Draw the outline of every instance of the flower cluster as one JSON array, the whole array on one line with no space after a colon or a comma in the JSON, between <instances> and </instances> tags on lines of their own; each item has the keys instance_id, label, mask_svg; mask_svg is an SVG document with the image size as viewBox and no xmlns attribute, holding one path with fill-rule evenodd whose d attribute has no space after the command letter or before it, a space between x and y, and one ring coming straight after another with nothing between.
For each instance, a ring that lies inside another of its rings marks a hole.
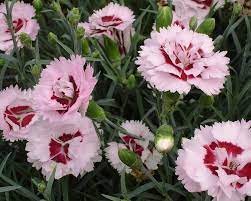
<instances>
[{"instance_id":1,"label":"flower cluster","mask_svg":"<svg viewBox=\"0 0 251 201\"><path fill-rule=\"evenodd\" d=\"M95 162L101 161L100 152L100 142L92 122L89 118L85 117L85 111L91 98L91 94L97 81L93 74L93 68L80 56L71 56L70 60L63 57L56 59L49 64L46 69L42 71L40 79L34 90L21 91L18 87L10 87L4 90L0 94L1 101L0 112L0 117L1 121L0 126L3 131L4 139L12 141L26 139L28 142L26 146L28 153L28 161L32 163L38 169L42 168L42 172L48 179L54 167L56 169L55 178L60 178L65 175L70 174L77 176L93 170Z\"/></svg>"},{"instance_id":2,"label":"flower cluster","mask_svg":"<svg viewBox=\"0 0 251 201\"><path fill-rule=\"evenodd\" d=\"M31 40L35 40L37 36L40 27L36 20L37 19L33 19L35 16L35 9L29 4L23 3L25 2L21 2L17 1L14 5L11 12L14 36L16 39L17 45L18 47L22 47L22 45L19 37L21 33L25 33L29 35L31 39ZM3 2L0 6L0 50L3 51L8 54L13 50L14 44L12 38L11 29L9 26L5 15L7 14L6 10L6 6Z\"/></svg>"},{"instance_id":3,"label":"flower cluster","mask_svg":"<svg viewBox=\"0 0 251 201\"><path fill-rule=\"evenodd\" d=\"M158 169L158 164L160 164L162 159L162 154L161 154L154 148L150 148L150 143L152 143L154 139L154 135L150 132L149 128L145 126L142 122L138 121L127 121L125 122L120 126L130 133L142 138L143 139L137 139L129 135L124 134L120 133L119 135L122 142L120 143L115 142L111 142L107 145L110 145L105 149L106 155L107 158L113 167L114 168L120 173L125 169L127 173L130 173L132 170L123 163L120 159L118 155L118 150L121 149L128 149L132 151L138 155L141 159L142 161L149 170L154 170Z\"/></svg>"},{"instance_id":4,"label":"flower cluster","mask_svg":"<svg viewBox=\"0 0 251 201\"><path fill-rule=\"evenodd\" d=\"M125 55L129 51L131 43L131 38L135 32L132 26L133 21L134 23L134 16L132 11L127 7L114 3L110 3L110 4L100 10L94 12L94 14L90 16L88 22L83 23L79 23L79 26L84 28L85 32L88 37L95 37L99 39L102 44L104 36L108 37L116 42L118 45L121 55Z\"/></svg>"},{"instance_id":5,"label":"flower cluster","mask_svg":"<svg viewBox=\"0 0 251 201\"><path fill-rule=\"evenodd\" d=\"M246 195L251 195L250 186L251 188L251 160L250 156L251 148L251 121L247 122L243 120L241 121L216 123L212 126L206 126L199 129L195 130L195 136L190 140L187 139L183 141L182 148L178 152L176 172L186 189L190 192L195 192L208 191L209 195L213 196L215 201L228 201L226 200L237 201L244 200Z\"/></svg>"}]
</instances>

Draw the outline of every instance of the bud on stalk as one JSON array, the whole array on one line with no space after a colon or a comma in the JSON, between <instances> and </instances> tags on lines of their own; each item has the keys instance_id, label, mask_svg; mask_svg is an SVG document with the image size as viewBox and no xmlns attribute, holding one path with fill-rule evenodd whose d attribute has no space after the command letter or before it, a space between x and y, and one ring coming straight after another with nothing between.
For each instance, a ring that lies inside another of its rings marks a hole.
<instances>
[{"instance_id":1,"label":"bud on stalk","mask_svg":"<svg viewBox=\"0 0 251 201\"><path fill-rule=\"evenodd\" d=\"M43 7L43 3L42 0L34 0L33 3L33 5L37 12L40 12L41 11Z\"/></svg>"},{"instance_id":2,"label":"bud on stalk","mask_svg":"<svg viewBox=\"0 0 251 201\"><path fill-rule=\"evenodd\" d=\"M156 22L156 30L158 31L163 27L167 27L171 25L173 17L172 14L172 9L170 7L166 6L162 7L160 7L157 15Z\"/></svg>"},{"instance_id":3,"label":"bud on stalk","mask_svg":"<svg viewBox=\"0 0 251 201\"><path fill-rule=\"evenodd\" d=\"M142 164L142 162L138 155L132 151L131 151L127 149L119 149L118 154L120 159L124 164L133 169L140 169Z\"/></svg>"},{"instance_id":4,"label":"bud on stalk","mask_svg":"<svg viewBox=\"0 0 251 201\"><path fill-rule=\"evenodd\" d=\"M87 112L87 116L99 122L104 121L106 118L105 112L102 107L99 106L95 101L91 100L88 107Z\"/></svg>"},{"instance_id":5,"label":"bud on stalk","mask_svg":"<svg viewBox=\"0 0 251 201\"><path fill-rule=\"evenodd\" d=\"M55 45L57 44L58 37L53 33L51 32L49 32L48 36L48 40L50 44Z\"/></svg>"},{"instance_id":6,"label":"bud on stalk","mask_svg":"<svg viewBox=\"0 0 251 201\"><path fill-rule=\"evenodd\" d=\"M156 133L155 138L154 140L156 149L161 153L166 153L168 152L173 148L174 144L173 130L171 126L167 125L163 125L159 127Z\"/></svg>"},{"instance_id":7,"label":"bud on stalk","mask_svg":"<svg viewBox=\"0 0 251 201\"><path fill-rule=\"evenodd\" d=\"M20 41L23 46L28 48L32 48L32 40L30 36L26 33L21 33L19 37Z\"/></svg>"},{"instance_id":8,"label":"bud on stalk","mask_svg":"<svg viewBox=\"0 0 251 201\"><path fill-rule=\"evenodd\" d=\"M196 30L196 32L205 34L209 35L214 31L215 27L215 19L213 18L208 18L204 20L199 26Z\"/></svg>"}]
</instances>

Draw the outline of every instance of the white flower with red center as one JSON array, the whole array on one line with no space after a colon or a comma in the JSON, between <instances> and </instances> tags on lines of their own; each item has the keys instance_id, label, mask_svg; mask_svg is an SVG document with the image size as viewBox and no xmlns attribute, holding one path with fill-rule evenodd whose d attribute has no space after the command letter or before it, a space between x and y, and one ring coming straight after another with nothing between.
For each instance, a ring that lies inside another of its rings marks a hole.
<instances>
[{"instance_id":1,"label":"white flower with red center","mask_svg":"<svg viewBox=\"0 0 251 201\"><path fill-rule=\"evenodd\" d=\"M29 133L31 126L37 121L38 117L37 113L33 110L32 92L30 90L26 91L21 91L17 86L15 87L12 86L0 92L0 98L1 102L0 111L0 129L3 130L3 135L4 139L11 141L20 140L26 139Z\"/></svg>"},{"instance_id":2,"label":"white flower with red center","mask_svg":"<svg viewBox=\"0 0 251 201\"><path fill-rule=\"evenodd\" d=\"M127 148L135 153L140 157L142 161L149 170L155 170L158 168L158 164L160 164L162 159L162 154L159 153L156 149L152 148L150 148L150 142L153 142L154 138L153 134L150 132L149 128L145 126L142 122L138 121L132 121L127 121L123 123L122 123L121 127L123 128L130 133L142 138L143 139L137 139L129 135L119 133L122 143L112 142L108 144L109 146L105 149L106 155L107 158L113 167L120 173L121 173L125 167L125 169L128 174L132 170L128 167L119 159L118 152L119 149Z\"/></svg>"},{"instance_id":3,"label":"white flower with red center","mask_svg":"<svg viewBox=\"0 0 251 201\"><path fill-rule=\"evenodd\" d=\"M28 161L32 163L38 169L42 168L42 173L46 176L47 180L55 167L56 168L55 177L57 179L70 174L75 176L82 175L93 170L94 168L94 163L101 161L100 151L100 142L93 124L89 118L78 115L72 115L71 119L64 121L51 123L47 121L40 121L35 124L30 133L26 147L26 151L28 151Z\"/></svg>"},{"instance_id":4,"label":"white flower with red center","mask_svg":"<svg viewBox=\"0 0 251 201\"><path fill-rule=\"evenodd\" d=\"M47 66L47 68L42 71L40 80L34 91L34 97L37 111L46 119L48 119L51 121L56 121L62 119L71 118L71 115L79 111L85 112L88 106L89 101L91 97L91 94L95 86L97 81L95 77L93 77L93 69L90 65L86 63L85 59L80 56L72 56L68 59L61 57L56 59Z\"/></svg>"},{"instance_id":5,"label":"white flower with red center","mask_svg":"<svg viewBox=\"0 0 251 201\"><path fill-rule=\"evenodd\" d=\"M118 43L119 49L121 54L125 54L129 50L131 42L131 37L134 33L134 29L133 29L132 25L135 19L132 11L127 7L114 3L110 3L102 9L95 11L94 14L89 17L88 22L84 23L81 23L78 25L84 27L86 35L89 37L96 37L102 41L102 36L106 36L110 38Z\"/></svg>"},{"instance_id":6,"label":"white flower with red center","mask_svg":"<svg viewBox=\"0 0 251 201\"><path fill-rule=\"evenodd\" d=\"M211 8L215 5L215 7L216 9L221 7L224 6L226 1L224 0L180 0L173 0L173 4L175 8L176 15L183 19L189 19L194 16L198 18L199 22L202 22L204 19L209 13ZM236 0L229 0L226 2L233 2Z\"/></svg>"},{"instance_id":7,"label":"white flower with red center","mask_svg":"<svg viewBox=\"0 0 251 201\"><path fill-rule=\"evenodd\" d=\"M23 1L19 2L19 1L14 4L11 15L12 15L14 34L16 38L18 47L22 47L22 45L19 39L19 35L22 33L25 33L29 35L32 40L35 40L37 36L39 29L40 28L38 22L37 24L37 20L33 19L35 16L35 10L32 5L24 3ZM6 7L4 3L0 4L0 50L9 53L12 51L14 45L13 44L10 28L8 26L5 15L3 14L6 14Z\"/></svg>"},{"instance_id":8,"label":"white flower with red center","mask_svg":"<svg viewBox=\"0 0 251 201\"><path fill-rule=\"evenodd\" d=\"M227 52L214 52L214 47L212 39L207 35L194 32L190 30L183 29L179 26L173 26L161 29L160 32L152 31L151 38L146 40L139 53L140 54L136 62L139 66L138 69L147 81L153 86L160 91L166 91L182 93L188 93L191 89L192 85L200 89L208 95L213 95L218 94L223 87L225 81L225 77L230 73L227 65L229 62L229 58L225 57Z\"/></svg>"},{"instance_id":9,"label":"white flower with red center","mask_svg":"<svg viewBox=\"0 0 251 201\"><path fill-rule=\"evenodd\" d=\"M205 126L195 130L195 136L190 140L187 139L183 142L182 147L178 152L178 158L176 162L177 166L176 171L179 180L181 180L187 190L191 192L209 191L207 193L213 197L215 201L239 201L244 200L246 195L251 196L251 121L247 122L243 120L241 121L216 123L212 126Z\"/></svg>"}]
</instances>

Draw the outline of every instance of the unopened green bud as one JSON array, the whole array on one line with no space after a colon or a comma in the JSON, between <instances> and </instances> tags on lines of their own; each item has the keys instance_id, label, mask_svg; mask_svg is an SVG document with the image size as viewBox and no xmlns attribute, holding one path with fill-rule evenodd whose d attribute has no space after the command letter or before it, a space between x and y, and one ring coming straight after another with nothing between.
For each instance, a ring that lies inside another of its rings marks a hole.
<instances>
[{"instance_id":1,"label":"unopened green bud","mask_svg":"<svg viewBox=\"0 0 251 201\"><path fill-rule=\"evenodd\" d=\"M0 58L0 67L4 65L5 64L5 60Z\"/></svg>"},{"instance_id":2,"label":"unopened green bud","mask_svg":"<svg viewBox=\"0 0 251 201\"><path fill-rule=\"evenodd\" d=\"M104 112L103 108L98 105L95 101L91 100L89 103L89 105L87 111L87 116L91 118L92 119L96 120L96 121L100 122L106 119L105 110Z\"/></svg>"},{"instance_id":3,"label":"unopened green bud","mask_svg":"<svg viewBox=\"0 0 251 201\"><path fill-rule=\"evenodd\" d=\"M42 0L33 0L33 5L36 10L37 12L38 10L38 12L42 10L43 6L43 4Z\"/></svg>"},{"instance_id":4,"label":"unopened green bud","mask_svg":"<svg viewBox=\"0 0 251 201\"><path fill-rule=\"evenodd\" d=\"M138 155L132 151L131 151L127 149L119 149L118 152L119 157L122 162L129 167L133 169L140 169L142 162Z\"/></svg>"},{"instance_id":5,"label":"unopened green bud","mask_svg":"<svg viewBox=\"0 0 251 201\"><path fill-rule=\"evenodd\" d=\"M41 69L42 70L40 65L35 64L37 65L32 66L31 71L32 75L36 78L39 78L41 73Z\"/></svg>"},{"instance_id":6,"label":"unopened green bud","mask_svg":"<svg viewBox=\"0 0 251 201\"><path fill-rule=\"evenodd\" d=\"M127 80L126 83L127 88L130 89L134 89L136 85L136 80L134 75L132 73Z\"/></svg>"},{"instance_id":7,"label":"unopened green bud","mask_svg":"<svg viewBox=\"0 0 251 201\"><path fill-rule=\"evenodd\" d=\"M160 7L157 15L156 22L156 30L158 31L163 27L167 27L171 25L173 17L172 14L172 9L170 7L166 6L162 7Z\"/></svg>"},{"instance_id":8,"label":"unopened green bud","mask_svg":"<svg viewBox=\"0 0 251 201\"><path fill-rule=\"evenodd\" d=\"M79 9L77 8L71 8L73 9L69 12L67 17L69 22L70 22L71 25L75 26L77 25L79 21L81 16L80 15Z\"/></svg>"},{"instance_id":9,"label":"unopened green bud","mask_svg":"<svg viewBox=\"0 0 251 201\"><path fill-rule=\"evenodd\" d=\"M237 2L235 4L234 2L233 11L233 15L238 16L241 14L243 7L241 3Z\"/></svg>"},{"instance_id":10,"label":"unopened green bud","mask_svg":"<svg viewBox=\"0 0 251 201\"><path fill-rule=\"evenodd\" d=\"M197 18L198 17L194 16L190 19L189 24L189 26L191 30L195 30L197 28L198 22Z\"/></svg>"},{"instance_id":11,"label":"unopened green bud","mask_svg":"<svg viewBox=\"0 0 251 201\"><path fill-rule=\"evenodd\" d=\"M158 151L162 153L166 153L170 151L173 148L174 144L173 130L171 126L167 125L163 125L159 127L156 133L154 141L155 142L155 146Z\"/></svg>"},{"instance_id":12,"label":"unopened green bud","mask_svg":"<svg viewBox=\"0 0 251 201\"><path fill-rule=\"evenodd\" d=\"M82 39L84 37L85 33L85 29L82 27L78 26L76 32L78 39Z\"/></svg>"},{"instance_id":13,"label":"unopened green bud","mask_svg":"<svg viewBox=\"0 0 251 201\"><path fill-rule=\"evenodd\" d=\"M215 27L215 19L213 18L208 18L204 20L199 26L196 30L196 32L205 34L209 35L214 31Z\"/></svg>"},{"instance_id":14,"label":"unopened green bud","mask_svg":"<svg viewBox=\"0 0 251 201\"><path fill-rule=\"evenodd\" d=\"M118 45L116 42L111 39L107 37L104 37L104 45L105 51L108 57L111 61L116 61L120 60L121 57Z\"/></svg>"},{"instance_id":15,"label":"unopened green bud","mask_svg":"<svg viewBox=\"0 0 251 201\"><path fill-rule=\"evenodd\" d=\"M57 2L53 1L51 4L52 9L58 13L62 13L62 10L60 4Z\"/></svg>"},{"instance_id":16,"label":"unopened green bud","mask_svg":"<svg viewBox=\"0 0 251 201\"><path fill-rule=\"evenodd\" d=\"M23 46L29 48L33 47L32 46L32 41L30 36L26 33L21 33L19 36L20 41Z\"/></svg>"},{"instance_id":17,"label":"unopened green bud","mask_svg":"<svg viewBox=\"0 0 251 201\"><path fill-rule=\"evenodd\" d=\"M82 38L82 49L83 55L88 55L90 53L90 49L88 41L85 37L83 40ZM99 52L93 52L93 56L95 59L98 55L95 54Z\"/></svg>"},{"instance_id":18,"label":"unopened green bud","mask_svg":"<svg viewBox=\"0 0 251 201\"><path fill-rule=\"evenodd\" d=\"M213 105L214 103L214 97L212 96L208 96L204 94L199 98L199 104L203 107L209 107Z\"/></svg>"},{"instance_id":19,"label":"unopened green bud","mask_svg":"<svg viewBox=\"0 0 251 201\"><path fill-rule=\"evenodd\" d=\"M46 187L46 183L43 181L41 181L41 182L37 184L38 191L41 193L43 193L45 191Z\"/></svg>"},{"instance_id":20,"label":"unopened green bud","mask_svg":"<svg viewBox=\"0 0 251 201\"><path fill-rule=\"evenodd\" d=\"M48 36L48 40L50 44L56 45L58 38L54 33L50 32L49 32Z\"/></svg>"}]
</instances>

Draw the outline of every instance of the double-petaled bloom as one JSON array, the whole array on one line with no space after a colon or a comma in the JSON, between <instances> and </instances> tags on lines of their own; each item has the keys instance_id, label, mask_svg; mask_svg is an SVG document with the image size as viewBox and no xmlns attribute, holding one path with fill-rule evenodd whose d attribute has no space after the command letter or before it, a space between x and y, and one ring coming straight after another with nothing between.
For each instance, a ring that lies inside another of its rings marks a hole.
<instances>
[{"instance_id":1,"label":"double-petaled bloom","mask_svg":"<svg viewBox=\"0 0 251 201\"><path fill-rule=\"evenodd\" d=\"M217 95L223 87L226 76L229 75L229 70L227 65L229 62L229 58L225 56L227 52L214 52L213 40L209 36L188 30L176 25L161 29L160 32L152 31L151 38L146 40L139 53L139 57L135 63L139 65L138 70L151 85L160 91L166 91L182 93L186 94L190 91L192 86L200 89L208 95Z\"/></svg>"},{"instance_id":2,"label":"double-petaled bloom","mask_svg":"<svg viewBox=\"0 0 251 201\"><path fill-rule=\"evenodd\" d=\"M247 122L243 120L241 121L216 123L211 126L202 126L198 129L195 130L195 135L191 140L187 139L183 141L182 146L178 153L176 172L186 189L190 192L196 192L207 191L210 196L214 197L214 201L241 201L245 199L245 196L251 196L251 121Z\"/></svg>"},{"instance_id":3,"label":"double-petaled bloom","mask_svg":"<svg viewBox=\"0 0 251 201\"><path fill-rule=\"evenodd\" d=\"M85 113L88 106L89 101L91 98L91 94L95 86L97 81L95 77L93 77L93 69L90 65L86 63L85 59L80 56L72 56L68 59L61 57L53 61L42 71L41 76L39 83L35 86L34 95L35 104L36 109L43 118L52 121L65 120L63 119L71 118L71 116L77 112Z\"/></svg>"},{"instance_id":4,"label":"double-petaled bloom","mask_svg":"<svg viewBox=\"0 0 251 201\"><path fill-rule=\"evenodd\" d=\"M182 21L185 19L189 21L190 18L194 16L196 16L200 23L209 13L211 8L214 6L216 7L214 8L219 8L223 6L224 6L225 2L233 2L236 0L227 0L229 1L221 0L177 0L173 0L173 6L174 4L176 14L181 21Z\"/></svg>"},{"instance_id":5,"label":"double-petaled bloom","mask_svg":"<svg viewBox=\"0 0 251 201\"><path fill-rule=\"evenodd\" d=\"M32 126L38 119L38 114L34 111L34 107L32 97L32 90L22 91L16 86L16 87L11 86L0 92L0 98L1 102L0 109L0 129L3 130L3 135L4 139L11 141L27 139L30 130Z\"/></svg>"},{"instance_id":6,"label":"double-petaled bloom","mask_svg":"<svg viewBox=\"0 0 251 201\"><path fill-rule=\"evenodd\" d=\"M31 40L35 40L37 36L39 29L39 24L38 24L36 19L32 19L35 17L35 9L29 4L27 4L22 1L20 3L19 1L14 4L11 14L12 18L13 29L14 35L16 39L18 47L22 47L19 37L21 33L25 33L29 35L31 39ZM13 50L14 44L12 38L11 30L9 26L8 25L5 14L7 14L6 10L6 6L3 2L1 5L0 3L0 50L6 52L7 54L11 52Z\"/></svg>"},{"instance_id":7,"label":"double-petaled bloom","mask_svg":"<svg viewBox=\"0 0 251 201\"><path fill-rule=\"evenodd\" d=\"M145 126L142 122L138 121L127 121L125 122L120 126L130 133L142 138L143 139L137 139L129 135L124 134L120 133L120 137L121 141L120 143L115 142L111 142L107 145L109 145L105 150L107 159L108 159L113 168L114 168L120 173L125 169L127 173L131 173L131 169L124 164L120 159L118 155L118 150L121 149L128 149L132 151L138 155L141 159L145 166L150 170L155 170L158 168L158 164L160 164L162 159L162 154L159 153L155 148L151 148L150 143L153 142L154 138L153 134L150 132L149 128Z\"/></svg>"},{"instance_id":8,"label":"double-petaled bloom","mask_svg":"<svg viewBox=\"0 0 251 201\"><path fill-rule=\"evenodd\" d=\"M134 33L134 29L133 29L132 25L135 19L132 11L127 7L114 3L111 3L102 9L95 11L89 18L87 23L81 23L78 25L84 27L86 36L91 37L95 37L99 39L103 43L103 36L106 36L115 41L118 45L121 55L125 54L129 51L131 43L131 38Z\"/></svg>"},{"instance_id":9,"label":"double-petaled bloom","mask_svg":"<svg viewBox=\"0 0 251 201\"><path fill-rule=\"evenodd\" d=\"M87 172L94 170L94 163L101 161L100 151L100 142L93 124L89 118L83 117L79 114L71 115L71 119L53 123L46 121L40 121L39 123L35 123L31 130L26 147L26 151L28 151L28 161L31 162L36 169L42 169L42 172L48 180L55 167L55 178L58 179L66 175L72 174L77 177L79 175L83 176Z\"/></svg>"}]
</instances>

